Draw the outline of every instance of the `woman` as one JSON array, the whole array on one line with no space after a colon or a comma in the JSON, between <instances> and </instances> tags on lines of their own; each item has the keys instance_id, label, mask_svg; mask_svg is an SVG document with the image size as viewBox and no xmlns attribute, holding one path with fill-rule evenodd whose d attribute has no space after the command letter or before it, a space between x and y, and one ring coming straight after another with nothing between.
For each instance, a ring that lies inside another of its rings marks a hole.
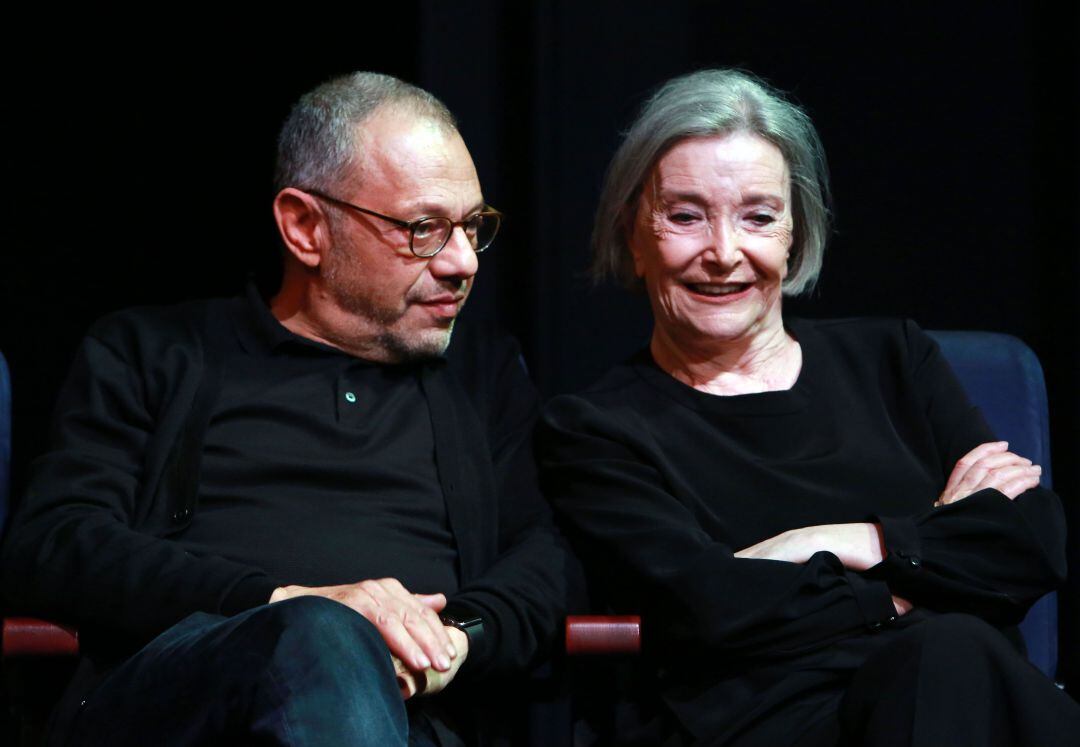
<instances>
[{"instance_id":1,"label":"woman","mask_svg":"<svg viewBox=\"0 0 1080 747\"><path fill-rule=\"evenodd\" d=\"M820 744L1055 744L1080 722L1080 709L1024 661L995 627L1016 625L1032 602L1061 581L1065 572L1063 514L1057 497L1038 486L1040 469L995 440L979 413L969 403L934 343L911 322L856 320L821 322L784 318L781 297L810 289L820 268L827 229L827 177L820 141L806 115L766 85L741 72L714 69L669 81L646 105L614 158L602 195L594 237L595 269L645 289L656 321L649 347L580 395L556 398L547 410L541 443L548 492L616 610L642 613L644 649L654 662L668 716L661 726L673 741L749 745Z\"/></svg>"}]
</instances>

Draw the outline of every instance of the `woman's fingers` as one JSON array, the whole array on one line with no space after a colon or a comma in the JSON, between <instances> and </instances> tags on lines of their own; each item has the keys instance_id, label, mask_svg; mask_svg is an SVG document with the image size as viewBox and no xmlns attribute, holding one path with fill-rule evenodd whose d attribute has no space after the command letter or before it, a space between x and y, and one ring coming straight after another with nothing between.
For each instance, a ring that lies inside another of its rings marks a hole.
<instances>
[{"instance_id":1,"label":"woman's fingers","mask_svg":"<svg viewBox=\"0 0 1080 747\"><path fill-rule=\"evenodd\" d=\"M994 473L1006 468L1023 467L1031 466L1031 461L1009 451L986 455L973 464L960 482L957 491L963 496L969 495L977 490L993 486L985 483Z\"/></svg>"},{"instance_id":2,"label":"woman's fingers","mask_svg":"<svg viewBox=\"0 0 1080 747\"><path fill-rule=\"evenodd\" d=\"M1008 443L1004 441L997 441L980 444L963 456L956 464L949 478L944 493L953 492L967 474L969 470L985 456L1007 451Z\"/></svg>"},{"instance_id":3,"label":"woman's fingers","mask_svg":"<svg viewBox=\"0 0 1080 747\"><path fill-rule=\"evenodd\" d=\"M945 488L935 505L944 505L958 501L980 490L993 487L1012 498L1033 486L1030 479L1033 474L1037 485L1040 468L1028 459L1007 450L1007 441L983 443L959 460L950 477ZM1007 485L1008 491L1000 490Z\"/></svg>"},{"instance_id":4,"label":"woman's fingers","mask_svg":"<svg viewBox=\"0 0 1080 747\"><path fill-rule=\"evenodd\" d=\"M980 485L977 489L993 488L1004 494L1010 499L1014 499L1021 493L1038 485L1041 474L1041 468L1037 465L1023 465L1002 468L992 471Z\"/></svg>"}]
</instances>

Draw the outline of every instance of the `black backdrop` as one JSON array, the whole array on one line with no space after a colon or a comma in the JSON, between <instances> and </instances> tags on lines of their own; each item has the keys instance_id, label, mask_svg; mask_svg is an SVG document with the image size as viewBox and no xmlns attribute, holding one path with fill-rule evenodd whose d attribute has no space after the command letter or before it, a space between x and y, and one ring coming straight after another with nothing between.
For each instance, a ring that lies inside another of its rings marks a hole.
<instances>
[{"instance_id":1,"label":"black backdrop","mask_svg":"<svg viewBox=\"0 0 1080 747\"><path fill-rule=\"evenodd\" d=\"M15 468L17 484L46 439L46 417L75 345L91 320L114 308L236 292L250 271L272 285L277 256L269 208L274 136L292 99L330 75L365 68L395 74L434 91L459 117L489 200L510 215L495 249L485 256L468 314L496 315L521 339L534 377L546 395L581 387L648 337L645 303L615 288L591 288L584 276L590 220L605 165L636 108L651 89L672 75L706 66L744 66L793 94L810 112L826 144L835 189L836 225L818 292L785 308L809 316L904 315L929 328L989 329L1017 334L1037 351L1045 367L1050 393L1055 482L1080 528L1078 297L1080 270L1079 17L1035 3L937 4L905 9L801 3L401 1L347 12L313 5L284 18L228 16L163 6L153 18L96 12L82 17L46 15L8 28L24 50L8 62L8 228L0 270L1 348L12 369L15 393ZM1061 633L1080 629L1074 580Z\"/></svg>"}]
</instances>

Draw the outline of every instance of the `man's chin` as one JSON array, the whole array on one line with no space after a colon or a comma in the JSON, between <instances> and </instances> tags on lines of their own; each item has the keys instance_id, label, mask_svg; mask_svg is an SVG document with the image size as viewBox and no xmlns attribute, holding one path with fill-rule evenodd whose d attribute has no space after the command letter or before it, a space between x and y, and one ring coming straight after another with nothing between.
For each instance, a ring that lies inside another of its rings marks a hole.
<instances>
[{"instance_id":1,"label":"man's chin","mask_svg":"<svg viewBox=\"0 0 1080 747\"><path fill-rule=\"evenodd\" d=\"M395 362L403 363L424 361L442 357L445 353L449 346L453 329L454 320L448 320L447 326L405 333L397 332L387 332L382 339L383 347L391 356Z\"/></svg>"}]
</instances>

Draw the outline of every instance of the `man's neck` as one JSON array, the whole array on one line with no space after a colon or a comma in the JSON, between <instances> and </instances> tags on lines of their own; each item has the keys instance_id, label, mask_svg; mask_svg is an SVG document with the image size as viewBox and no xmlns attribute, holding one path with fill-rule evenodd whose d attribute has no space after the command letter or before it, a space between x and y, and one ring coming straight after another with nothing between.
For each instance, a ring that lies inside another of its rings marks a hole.
<instances>
[{"instance_id":1,"label":"man's neck","mask_svg":"<svg viewBox=\"0 0 1080 747\"><path fill-rule=\"evenodd\" d=\"M346 324L355 324L355 319L346 317L345 312L340 312L342 317L337 325L316 310L326 308L333 314L333 307L327 304L312 303L311 294L318 291L310 287L300 288L285 282L278 293L270 299L269 308L276 320L294 334L340 350L354 357L377 363L396 363L374 335L367 341L363 335L358 334L347 339L343 336L330 334L327 330L346 328Z\"/></svg>"}]
</instances>

